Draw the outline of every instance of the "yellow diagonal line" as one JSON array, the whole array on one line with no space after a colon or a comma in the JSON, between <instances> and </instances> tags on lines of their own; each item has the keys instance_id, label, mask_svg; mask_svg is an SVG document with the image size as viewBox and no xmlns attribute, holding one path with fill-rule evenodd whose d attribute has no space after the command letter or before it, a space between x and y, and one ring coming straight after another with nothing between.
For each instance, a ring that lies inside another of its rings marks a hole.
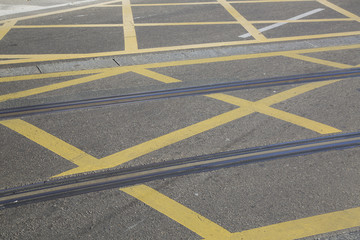
<instances>
[{"instance_id":1,"label":"yellow diagonal line","mask_svg":"<svg viewBox=\"0 0 360 240\"><path fill-rule=\"evenodd\" d=\"M137 158L165 147L181 141L196 135L241 118L255 112L255 109L243 108L239 108L227 112L178 130L129 148L103 158L101 160L97 165L92 166L90 165L78 167L62 173L57 176L62 176L84 172L114 167L130 161ZM335 81L330 81L310 83L282 92L258 101L256 102L268 106L276 103L281 102L309 91L341 80L337 80ZM287 118L290 115L286 115Z\"/></svg>"},{"instance_id":2,"label":"yellow diagonal line","mask_svg":"<svg viewBox=\"0 0 360 240\"><path fill-rule=\"evenodd\" d=\"M5 36L12 28L16 23L18 21L14 20L11 20L6 22L1 26L0 27L0 40L2 40Z\"/></svg>"},{"instance_id":3,"label":"yellow diagonal line","mask_svg":"<svg viewBox=\"0 0 360 240\"><path fill-rule=\"evenodd\" d=\"M28 80L32 80L43 79L61 77L73 76L82 75L86 75L105 72L104 71L103 69L93 69L89 70L71 71L65 72L45 73L40 74L24 75L17 76L5 77L0 78L0 83L7 82L23 81Z\"/></svg>"},{"instance_id":4,"label":"yellow diagonal line","mask_svg":"<svg viewBox=\"0 0 360 240\"><path fill-rule=\"evenodd\" d=\"M265 41L267 40L265 36L258 30L245 18L229 3L225 0L217 0L238 22L257 40L260 41Z\"/></svg>"},{"instance_id":5,"label":"yellow diagonal line","mask_svg":"<svg viewBox=\"0 0 360 240\"><path fill-rule=\"evenodd\" d=\"M236 55L225 57L219 57L203 59L187 60L172 62L167 62L155 64L140 65L145 68L151 68L165 66L169 63L169 66L185 65L210 62L228 61L235 60L255 58L260 58L281 55L285 53L298 53L298 54L315 52L330 51L359 48L359 44L351 44L353 45L334 46L318 48L314 48L295 50L250 54ZM114 51L110 52L91 53L83 54L39 54L17 55L0 55L0 58L7 59L12 59L0 61L0 65L31 62L42 62L56 60L87 58L102 57L127 54L125 51ZM250 44L256 43L256 40L243 40L241 41L229 42L211 43L187 45L155 48L139 49L136 53L162 52L161 51L179 50L192 48L196 49L209 47L228 46ZM267 42L290 41L304 39L310 39L331 37L360 35L360 31L356 31L352 32L334 33L292 37L276 38L268 39ZM16 59L21 58L23 59Z\"/></svg>"},{"instance_id":6,"label":"yellow diagonal line","mask_svg":"<svg viewBox=\"0 0 360 240\"><path fill-rule=\"evenodd\" d=\"M353 66L346 64L339 63L331 61L319 59L317 58L307 56L291 53L287 54L282 54L287 57L288 57L305 61L314 63L332 67L344 69L347 68L352 68Z\"/></svg>"},{"instance_id":7,"label":"yellow diagonal line","mask_svg":"<svg viewBox=\"0 0 360 240\"><path fill-rule=\"evenodd\" d=\"M169 134L165 135L166 137L162 139L157 138L104 158L99 160L70 145L38 128L21 120L12 120L0 121L0 123L21 134L33 141L76 164L81 166L70 171L58 175L65 175L82 172L87 169L98 170L118 165L124 162L132 160L138 157L174 143L224 124L233 120L225 118L233 116L234 120L250 114L255 111L248 109L236 109L204 121L205 125L198 123L202 129L190 128L195 125L187 127L188 131L183 131L183 135L174 135L169 138ZM202 216L164 196L159 196L156 191L140 185L133 187L124 189L125 192L144 201L148 204L171 218L187 227L199 235L211 239L228 239L228 232L224 229ZM259 102L266 101L269 105L282 101L336 81L328 81L319 83L311 83L282 92L258 101ZM154 199L161 197L162 204L158 205ZM140 193L148 191L152 196L144 196ZM93 165L99 167L94 169L90 166ZM196 220L197 217L202 222L200 223ZM213 123L217 125L208 126ZM180 140L175 138L180 136ZM193 130L197 132L190 132ZM170 141L167 143L163 141Z\"/></svg>"},{"instance_id":8,"label":"yellow diagonal line","mask_svg":"<svg viewBox=\"0 0 360 240\"><path fill-rule=\"evenodd\" d=\"M0 102L8 101L8 100L21 98L36 95L42 93L48 92L61 89L68 87L77 85L90 82L108 77L117 75L129 71L125 69L127 68L124 68L120 69L114 69L93 75L80 78L62 82L45 86L35 88L8 94L2 95L0 97Z\"/></svg>"},{"instance_id":9,"label":"yellow diagonal line","mask_svg":"<svg viewBox=\"0 0 360 240\"><path fill-rule=\"evenodd\" d=\"M84 165L85 166L89 164L94 164L99 160L94 157L71 145L56 137L33 125L22 120L18 119L13 120L6 120L0 121L0 125L1 124L18 133L49 150L73 163L80 166Z\"/></svg>"},{"instance_id":10,"label":"yellow diagonal line","mask_svg":"<svg viewBox=\"0 0 360 240\"><path fill-rule=\"evenodd\" d=\"M225 94L220 93L216 94L205 95L208 97L215 99L235 105L241 107L254 110L254 111L276 118L300 126L319 133L324 134L337 133L342 131L337 129L321 123L293 114L273 108L261 103L248 101L240 98Z\"/></svg>"},{"instance_id":11,"label":"yellow diagonal line","mask_svg":"<svg viewBox=\"0 0 360 240\"><path fill-rule=\"evenodd\" d=\"M128 52L133 52L137 50L138 50L138 45L137 41L136 32L134 24L133 15L131 7L130 0L124 0L122 1L123 5L122 9L123 11L124 39L125 45L125 51Z\"/></svg>"},{"instance_id":12,"label":"yellow diagonal line","mask_svg":"<svg viewBox=\"0 0 360 240\"><path fill-rule=\"evenodd\" d=\"M136 73L153 79L164 83L170 83L181 82L180 80L164 75L150 70L143 68L139 68L133 67L132 66L131 71Z\"/></svg>"},{"instance_id":13,"label":"yellow diagonal line","mask_svg":"<svg viewBox=\"0 0 360 240\"><path fill-rule=\"evenodd\" d=\"M101 160L98 164L94 166L90 165L80 167L72 169L66 172L60 174L57 176L62 176L79 173L101 169L104 169L114 167L130 161L137 158L165 147L181 141L194 136L201 133L212 129L230 122L248 115L254 112L253 110L245 109L235 109L216 116L181 129L172 132L137 145L116 153L103 158Z\"/></svg>"},{"instance_id":14,"label":"yellow diagonal line","mask_svg":"<svg viewBox=\"0 0 360 240\"><path fill-rule=\"evenodd\" d=\"M175 201L153 189L144 185L138 185L133 187L121 188L120 190L134 197L148 205L163 214L179 223L204 238L211 239L229 239L230 235L230 232L204 217L181 204Z\"/></svg>"},{"instance_id":15,"label":"yellow diagonal line","mask_svg":"<svg viewBox=\"0 0 360 240\"><path fill-rule=\"evenodd\" d=\"M276 94L262 99L257 101L257 103L266 104L264 105L270 106L284 101L299 95L318 88L337 82L342 80L328 80L330 81L316 82L302 85Z\"/></svg>"},{"instance_id":16,"label":"yellow diagonal line","mask_svg":"<svg viewBox=\"0 0 360 240\"><path fill-rule=\"evenodd\" d=\"M316 0L320 3L326 6L327 7L332 9L344 15L345 16L350 18L356 21L360 22L360 17L334 4L329 2L330 1L324 0Z\"/></svg>"},{"instance_id":17,"label":"yellow diagonal line","mask_svg":"<svg viewBox=\"0 0 360 240\"><path fill-rule=\"evenodd\" d=\"M250 240L254 239L269 240L290 240L303 238L350 228L360 226L360 207L346 210L334 212L286 222L276 224L258 228L252 229L237 233L232 234L230 239L235 240Z\"/></svg>"}]
</instances>

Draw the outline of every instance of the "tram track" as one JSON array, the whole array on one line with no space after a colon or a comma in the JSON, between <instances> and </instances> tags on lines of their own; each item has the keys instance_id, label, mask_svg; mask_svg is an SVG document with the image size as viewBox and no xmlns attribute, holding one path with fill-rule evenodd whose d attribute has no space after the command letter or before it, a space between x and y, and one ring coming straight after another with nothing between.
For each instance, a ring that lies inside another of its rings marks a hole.
<instances>
[{"instance_id":1,"label":"tram track","mask_svg":"<svg viewBox=\"0 0 360 240\"><path fill-rule=\"evenodd\" d=\"M26 204L60 198L102 190L134 185L151 181L195 173L215 170L239 165L287 157L290 157L324 151L335 150L360 146L360 131L351 133L308 139L297 141L237 150L193 157L139 166L78 175L65 178L53 179L43 182L7 189L0 190L0 209L15 207Z\"/></svg>"},{"instance_id":2,"label":"tram track","mask_svg":"<svg viewBox=\"0 0 360 240\"><path fill-rule=\"evenodd\" d=\"M284 85L323 81L349 78L360 77L360 68L353 68L351 69L347 69L328 72L314 73L310 74L294 75L283 77L271 78L255 80L231 82L217 84L196 86L192 87L146 92L123 95L105 97L63 102L52 103L39 105L35 105L4 109L0 109L0 120L5 119L17 118L29 115L55 112L60 111L80 109L84 108L99 107L108 105L129 103L134 102L156 100L177 97L182 97L231 91L247 89L266 87Z\"/></svg>"}]
</instances>

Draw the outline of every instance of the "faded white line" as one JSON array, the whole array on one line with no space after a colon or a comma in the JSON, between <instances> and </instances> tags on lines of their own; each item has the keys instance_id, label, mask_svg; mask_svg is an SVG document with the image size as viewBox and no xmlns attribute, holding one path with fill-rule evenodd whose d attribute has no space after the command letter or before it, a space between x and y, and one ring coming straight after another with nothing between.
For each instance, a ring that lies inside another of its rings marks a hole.
<instances>
[{"instance_id":1,"label":"faded white line","mask_svg":"<svg viewBox=\"0 0 360 240\"><path fill-rule=\"evenodd\" d=\"M318 8L305 13L299 15L288 19L286 20L298 20L303 18L314 14L324 10L323 8ZM276 23L263 28L259 29L260 32L264 32L281 26L287 24L286 22L278 22L280 23ZM238 36L241 38L247 38L251 36L249 33L247 33L242 35Z\"/></svg>"},{"instance_id":2,"label":"faded white line","mask_svg":"<svg viewBox=\"0 0 360 240\"><path fill-rule=\"evenodd\" d=\"M15 14L20 13L35 11L61 7L76 5L86 3L97 1L98 0L83 0L81 1L71 2L67 3L49 6L26 5L14 5L0 4L0 17L3 16Z\"/></svg>"}]
</instances>

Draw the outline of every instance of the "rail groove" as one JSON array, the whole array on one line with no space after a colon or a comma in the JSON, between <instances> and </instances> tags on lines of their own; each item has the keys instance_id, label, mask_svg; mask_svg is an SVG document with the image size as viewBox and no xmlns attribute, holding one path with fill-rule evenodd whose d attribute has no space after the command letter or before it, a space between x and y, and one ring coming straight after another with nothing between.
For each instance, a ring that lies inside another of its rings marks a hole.
<instances>
[{"instance_id":1,"label":"rail groove","mask_svg":"<svg viewBox=\"0 0 360 240\"><path fill-rule=\"evenodd\" d=\"M122 169L109 170L107 171L75 176L62 179L55 179L15 188L0 190L0 209L19 206L25 204L70 196L113 188L128 186L160 179L219 169L244 164L281 158L314 153L316 152L333 150L346 148L360 146L360 132L349 133L284 143L237 150L176 160Z\"/></svg>"},{"instance_id":2,"label":"rail groove","mask_svg":"<svg viewBox=\"0 0 360 240\"><path fill-rule=\"evenodd\" d=\"M106 97L81 100L29 106L4 109L0 109L0 120L2 119L17 118L28 115L54 112L59 111L71 110L84 108L97 107L108 105L144 101L155 100L167 98L207 94L255 88L292 84L322 81L348 78L359 77L360 75L360 68L354 68L350 69L340 70L335 71L309 74L286 76L287 77L270 78L257 80L232 82L217 84L197 86L191 87L157 91L138 93Z\"/></svg>"}]
</instances>

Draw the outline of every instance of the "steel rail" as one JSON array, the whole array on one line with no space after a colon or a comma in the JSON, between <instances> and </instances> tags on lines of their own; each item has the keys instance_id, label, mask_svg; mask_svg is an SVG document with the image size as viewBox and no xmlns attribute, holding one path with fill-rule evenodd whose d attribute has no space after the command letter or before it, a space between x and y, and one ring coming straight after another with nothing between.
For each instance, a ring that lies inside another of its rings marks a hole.
<instances>
[{"instance_id":1,"label":"steel rail","mask_svg":"<svg viewBox=\"0 0 360 240\"><path fill-rule=\"evenodd\" d=\"M283 85L304 83L340 79L359 77L360 75L360 68L351 68L353 69L348 69L326 72L288 76L247 81L241 81L216 84L173 89L148 92L130 94L106 97L54 103L28 106L4 109L0 109L0 120L2 119L17 118L28 115L78 109L103 106L107 105L127 103L133 102L154 100L177 97L181 97L207 94L231 91L247 89Z\"/></svg>"},{"instance_id":2,"label":"steel rail","mask_svg":"<svg viewBox=\"0 0 360 240\"><path fill-rule=\"evenodd\" d=\"M51 180L34 184L8 189L0 190L0 209L19 206L25 204L70 196L108 189L133 185L150 181L201 172L214 170L233 166L274 159L301 155L324 151L360 146L360 132L352 132L354 133L343 134L284 143L238 150L169 161L122 169L109 170L107 171Z\"/></svg>"}]
</instances>

